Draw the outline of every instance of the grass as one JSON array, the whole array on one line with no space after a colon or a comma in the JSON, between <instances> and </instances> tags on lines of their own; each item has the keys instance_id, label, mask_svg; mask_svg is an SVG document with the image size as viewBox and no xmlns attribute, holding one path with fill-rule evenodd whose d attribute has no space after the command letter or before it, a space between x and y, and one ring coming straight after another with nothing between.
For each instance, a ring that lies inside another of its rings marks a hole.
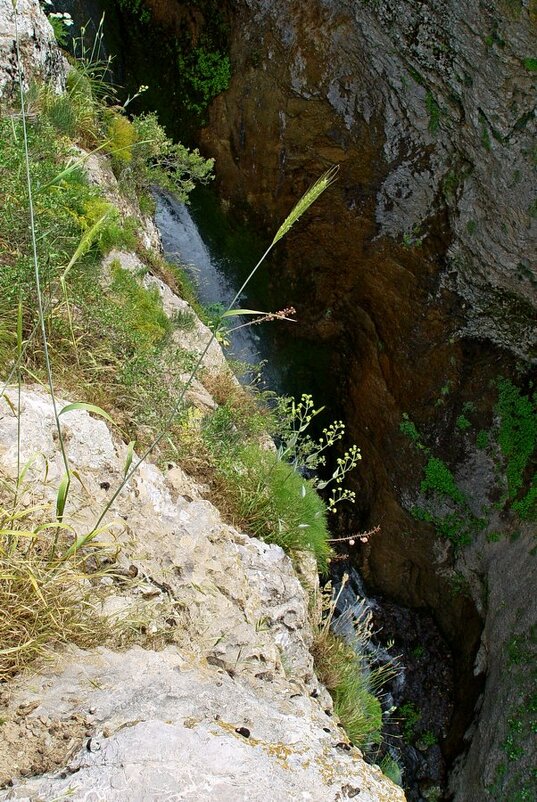
<instances>
[{"instance_id":1,"label":"grass","mask_svg":"<svg viewBox=\"0 0 537 802\"><path fill-rule=\"evenodd\" d=\"M0 618L0 682L5 681L37 659L47 655L56 644L73 643L84 647L99 644L107 631L107 623L97 612L98 593L96 587L104 572L98 568L108 555L102 545L95 540L74 557L66 558L72 533L55 520L54 511L49 505L31 506L31 486L1 479L0 530L0 603L2 611Z\"/></svg>"},{"instance_id":2,"label":"grass","mask_svg":"<svg viewBox=\"0 0 537 802\"><path fill-rule=\"evenodd\" d=\"M327 571L331 552L327 522L327 508L310 481L301 476L297 469L261 444L267 433L277 425L274 415L242 388L238 388L229 378L223 376L204 381L221 404L216 410L201 417L195 414L185 417L178 440L180 444L177 457L188 471L210 487L211 500L236 527L270 543L275 543L291 554L297 551L310 551L315 555L319 569L323 574Z\"/></svg>"},{"instance_id":3,"label":"grass","mask_svg":"<svg viewBox=\"0 0 537 802\"><path fill-rule=\"evenodd\" d=\"M7 264L0 276L2 323L0 327L0 372L6 377L14 366L17 378L46 382L111 414L123 439L142 447L142 457L127 466L124 479L113 491L81 548L77 548L81 535L62 523L68 496L69 465L59 487L56 509L45 522L39 516L20 529L24 516L13 520L4 509L6 535L0 541L0 558L3 584L0 601L8 611L1 632L7 674L12 674L60 641L89 645L102 637L101 623L94 613L92 577L86 569L88 554L99 565L97 536L102 519L135 470L146 458L189 461L210 478L214 493L230 517L246 531L288 551L312 551L322 572L327 571L330 553L325 503L298 469L258 444L270 416L244 393L220 386L220 406L206 418L185 403L185 393L197 375L212 338L199 358L184 351L173 338L178 329L190 326L192 320L167 318L157 291L142 286L142 276L130 273L114 260L103 273L102 258L112 247L135 250L148 268L185 296L192 292L186 276L137 244L137 231L85 176L81 158L72 145L104 149L109 153L120 187L128 194L145 193L151 180L160 180L184 198L196 180L205 181L213 164L168 139L152 114L130 121L117 109L105 108L89 71L75 68L70 75L66 95L56 97L45 87L31 87L31 116L14 113L0 119L0 169L4 198L0 211L0 236ZM360 661L343 645L334 646L328 635L326 651L332 673L338 664L339 680L333 688L338 710L354 740L367 723L370 741L380 737L381 713L369 682L352 676ZM333 171L323 175L292 210L224 315L235 315L234 303L267 254L334 179ZM33 199L19 189L26 148ZM34 335L40 323L44 333L40 343ZM17 510L18 481L12 505Z\"/></svg>"},{"instance_id":4,"label":"grass","mask_svg":"<svg viewBox=\"0 0 537 802\"><path fill-rule=\"evenodd\" d=\"M371 637L372 631L370 616L366 615L354 621L354 636L349 643L331 629L337 600L331 598L331 588L329 584L325 589L323 601L323 620L314 628L314 644L312 649L316 671L320 679L329 691L334 703L334 710L352 743L364 751L370 751L381 742L383 718L381 704L376 695L383 683L393 676L393 666L374 667L366 655L365 647Z\"/></svg>"},{"instance_id":5,"label":"grass","mask_svg":"<svg viewBox=\"0 0 537 802\"><path fill-rule=\"evenodd\" d=\"M276 455L257 446L252 445L238 450L234 456L234 463L231 469L227 466L218 468L228 484L229 497L241 528L269 543L276 543L288 552L308 550L314 553L320 571L326 574L331 551L328 541L329 537L326 520L326 506L309 481L305 479L288 463L280 461Z\"/></svg>"},{"instance_id":6,"label":"grass","mask_svg":"<svg viewBox=\"0 0 537 802\"><path fill-rule=\"evenodd\" d=\"M24 108L10 110L0 118L0 179L3 189L0 204L0 242L3 264L0 273L0 372L4 381L19 358L14 377L44 383L53 376L64 391L117 413L125 440L160 426L163 409L172 404L179 373L192 367L192 357L173 344L173 323L165 316L157 291L143 288L137 278L112 263L108 277L102 274L101 259L111 248L138 249L137 221L124 217L85 176L82 156L73 146L106 148L131 156L123 161L138 170L137 183L142 185L151 176L152 165L136 151L138 132L135 126L115 111L112 126L106 129L107 112L89 74L74 67L68 75L66 94L57 95L44 85L33 84L23 98ZM101 549L97 542L98 529L91 532L83 549L73 550L80 534L61 523L69 484L60 484L56 509L19 506L29 495L22 490L22 470L14 486L3 481L0 512L0 644L0 678L5 680L60 643L74 642L83 647L102 641L108 625L95 613ZM191 185L193 174L187 150L169 149L167 139L163 146L172 168L174 156L182 155L181 192ZM29 191L24 192L24 163L28 164ZM41 323L44 335L41 341L35 336ZM198 168L203 160L193 158Z\"/></svg>"}]
</instances>

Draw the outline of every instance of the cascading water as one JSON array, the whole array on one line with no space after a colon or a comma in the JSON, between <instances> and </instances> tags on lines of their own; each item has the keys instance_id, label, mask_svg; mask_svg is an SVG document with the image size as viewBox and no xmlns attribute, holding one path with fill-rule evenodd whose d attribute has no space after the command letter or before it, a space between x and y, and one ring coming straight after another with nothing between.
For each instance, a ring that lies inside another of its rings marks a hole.
<instances>
[{"instance_id":1,"label":"cascading water","mask_svg":"<svg viewBox=\"0 0 537 802\"><path fill-rule=\"evenodd\" d=\"M168 260L185 266L196 285L199 300L205 306L218 305L227 306L234 296L237 289L226 275L224 263L210 250L203 240L187 206L174 198L171 194L160 191L155 193L156 205L155 220L160 232L164 251ZM260 362L262 349L261 338L252 325L233 330L229 335L231 351L235 359L248 364L254 365ZM238 317L232 327L241 325L245 318Z\"/></svg>"}]
</instances>

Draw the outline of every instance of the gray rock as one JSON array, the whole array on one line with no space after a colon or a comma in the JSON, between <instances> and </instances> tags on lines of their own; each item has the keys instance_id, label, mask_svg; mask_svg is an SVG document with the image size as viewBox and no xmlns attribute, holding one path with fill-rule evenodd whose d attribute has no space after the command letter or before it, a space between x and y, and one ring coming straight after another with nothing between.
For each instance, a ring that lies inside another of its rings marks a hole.
<instances>
[{"instance_id":1,"label":"gray rock","mask_svg":"<svg viewBox=\"0 0 537 802\"><path fill-rule=\"evenodd\" d=\"M16 51L16 29L17 27L22 65L24 85L27 89L30 78L39 76L48 80L58 91L65 85L66 63L57 46L52 28L41 8L37 0L17 0L15 13L12 0L0 0L0 98L11 95L18 92L18 73Z\"/></svg>"},{"instance_id":2,"label":"gray rock","mask_svg":"<svg viewBox=\"0 0 537 802\"><path fill-rule=\"evenodd\" d=\"M284 683L263 684L260 688L245 687L228 676L185 661L173 647L158 653L135 648L122 654L103 649L87 652L72 650L62 658L53 675L41 675L33 679L31 693L25 687L12 693L12 706L22 701L38 702L29 715L32 719L69 718L76 712L93 710L90 735L85 737L76 752L61 770L20 783L0 794L0 800L33 800L67 798L88 802L124 800L131 802L164 799L198 802L272 802L348 800L359 790L362 802L393 802L404 799L403 793L388 782L377 769L364 764L357 749L343 753L334 747L341 737L331 721L321 711L313 699L296 694Z\"/></svg>"},{"instance_id":3,"label":"gray rock","mask_svg":"<svg viewBox=\"0 0 537 802\"><path fill-rule=\"evenodd\" d=\"M0 799L55 799L70 790L78 800L150 800L163 798L193 800L347 800L359 787L361 799L373 802L404 800L403 792L362 760L358 749L347 753L333 747L346 737L326 713L327 698L315 677L311 652L312 634L308 618L308 599L288 558L278 546L266 544L230 528L190 480L188 498L178 494L186 479L173 473L169 482L152 464L143 464L105 518L108 534L120 549L117 574L137 573L135 583L108 583L100 588L106 595L102 613L110 616L111 631L131 616L148 621L148 633L166 631L175 644L162 651L134 647L123 653L104 648L87 651L72 649L37 676L21 678L8 689L0 764L16 786L0 794ZM68 460L85 484L73 488L64 519L80 533L92 528L109 491L102 488L103 479L113 489L121 479L127 446L113 438L106 424L80 409L61 416ZM22 462L33 459L22 492L35 504L53 502L63 467L56 443L51 401L43 392L23 389L21 406ZM17 420L8 404L0 406L0 474L13 478L17 469ZM44 776L18 782L17 775L37 765ZM49 465L45 478L43 460Z\"/></svg>"}]
</instances>

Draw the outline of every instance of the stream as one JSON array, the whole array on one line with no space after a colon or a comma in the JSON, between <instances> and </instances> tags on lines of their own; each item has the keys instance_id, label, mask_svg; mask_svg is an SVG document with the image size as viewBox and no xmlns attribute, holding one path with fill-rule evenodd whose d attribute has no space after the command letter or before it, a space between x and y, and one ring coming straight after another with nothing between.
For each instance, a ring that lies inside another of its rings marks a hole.
<instances>
[{"instance_id":1,"label":"stream","mask_svg":"<svg viewBox=\"0 0 537 802\"><path fill-rule=\"evenodd\" d=\"M344 572L349 578L339 597L335 629L350 640L353 633L353 619L370 616L374 634L367 648L372 669L393 665L395 670L382 685L380 691L384 713L383 746L368 758L376 763L391 758L403 769L403 783L409 802L438 802L443 799L448 767L440 746L448 731L453 708L453 674L452 657L431 616L426 610L411 610L379 597L370 597L350 555L340 554L334 565L331 578L337 593ZM263 248L248 231L233 230L221 214L211 194L197 190L188 208L166 192L156 192L156 222L159 229L166 258L186 268L197 289L199 300L205 306L227 306ZM329 405L330 384L321 368L328 358L321 347L304 346L284 331L287 324L275 323L258 326L249 326L231 333L227 355L240 363L259 365L263 387L293 396L308 391ZM242 307L270 310L272 301L269 285L261 272L239 301ZM242 370L247 382L253 370Z\"/></svg>"}]
</instances>

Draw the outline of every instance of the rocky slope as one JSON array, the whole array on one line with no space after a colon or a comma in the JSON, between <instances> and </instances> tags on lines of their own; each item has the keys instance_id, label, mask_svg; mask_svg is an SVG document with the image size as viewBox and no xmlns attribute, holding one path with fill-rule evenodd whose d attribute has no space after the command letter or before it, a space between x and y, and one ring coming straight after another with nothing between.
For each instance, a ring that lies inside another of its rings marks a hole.
<instances>
[{"instance_id":1,"label":"rocky slope","mask_svg":"<svg viewBox=\"0 0 537 802\"><path fill-rule=\"evenodd\" d=\"M2 689L1 781L14 787L0 792L0 799L53 799L69 791L73 799L150 800L167 794L190 800L347 800L358 795L369 802L404 800L404 795L375 768L364 763L358 750L343 747L346 738L330 716L330 701L314 676L307 596L281 548L264 544L225 525L214 506L200 498L199 489L176 467L165 476L154 466L144 465L109 513L107 535L119 549L118 562L103 588L95 587L96 614L108 616L111 633L144 620L149 634L140 645L118 652L105 647L84 651L74 648L56 656L38 673L25 676ZM65 417L64 432L70 463L84 481L70 505L68 520L79 533L91 527L111 488L121 480L127 447L113 438L105 424L78 410ZM22 408L23 460L38 454L49 462L46 481L38 461L31 470L25 503L52 503L63 468L54 437L54 421L49 398L39 391L24 390ZM0 413L0 470L3 477L16 477L17 420L6 403ZM158 643L171 643L162 651Z\"/></svg>"},{"instance_id":2,"label":"rocky slope","mask_svg":"<svg viewBox=\"0 0 537 802\"><path fill-rule=\"evenodd\" d=\"M17 21L24 82L27 87L33 77L45 78L59 89L63 84L65 77L64 60L57 46L53 31L38 3L33 0L17 0L18 14ZM0 0L0 99L17 91L18 74L14 32L13 4L11 0Z\"/></svg>"},{"instance_id":3,"label":"rocky slope","mask_svg":"<svg viewBox=\"0 0 537 802\"><path fill-rule=\"evenodd\" d=\"M39 669L1 687L0 800L12 799L150 800L163 798L193 800L274 800L363 800L367 802L404 802L404 793L350 746L332 714L330 697L314 676L308 595L284 551L226 526L216 508L202 498L203 489L174 465L166 474L147 462L141 467L109 510L101 536L114 564L111 570L84 582L81 590L92 597L96 627L104 621L109 637L101 647L83 650L72 647L53 655ZM39 388L23 388L19 423L15 411L16 390L8 389L0 407L0 477L7 482L17 479L21 461L28 467L18 499L23 508L43 517L54 504L64 468L58 447L51 399ZM101 421L82 410L70 410L61 420L67 455L75 478L63 522L77 533L91 532L107 499L124 475L129 448ZM60 59L39 6L29 1L18 5L27 79L37 63L42 76L61 79ZM10 1L2 0L0 82L7 94L13 90L14 14ZM132 206L123 210L107 160L96 155L84 163L89 176L125 214L133 214ZM146 272L143 281L159 291L166 315L192 310L161 281ZM181 345L193 354L200 353L211 334L198 320L182 337ZM104 292L109 260L136 274L141 264L135 253L115 251L102 266ZM208 353L207 373L220 376L229 369L216 342ZM202 408L216 404L201 383L192 386L189 402ZM145 247L157 247L154 229L143 220ZM318 578L304 567L311 588Z\"/></svg>"}]
</instances>

